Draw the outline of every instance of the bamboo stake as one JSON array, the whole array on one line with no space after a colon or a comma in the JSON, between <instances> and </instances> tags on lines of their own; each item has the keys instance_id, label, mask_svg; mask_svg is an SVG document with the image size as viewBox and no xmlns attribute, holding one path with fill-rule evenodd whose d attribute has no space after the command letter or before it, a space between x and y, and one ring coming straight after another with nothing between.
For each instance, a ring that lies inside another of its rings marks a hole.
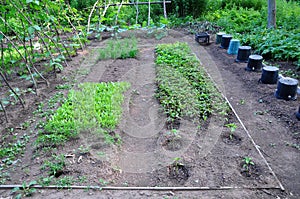
<instances>
[{"instance_id":1,"label":"bamboo stake","mask_svg":"<svg viewBox=\"0 0 300 199\"><path fill-rule=\"evenodd\" d=\"M134 3L135 2L131 3L124 3L121 5L125 6L140 5L147 5L149 4L149 2L140 2L136 3L138 2ZM162 1L158 1L156 2L150 2L150 5L151 4L163 4L163 3ZM121 4L119 3L112 3L114 4L109 4L109 6L118 6ZM171 1L165 1L166 5L167 4L171 3ZM107 6L99 6L99 8L104 8Z\"/></svg>"},{"instance_id":2,"label":"bamboo stake","mask_svg":"<svg viewBox=\"0 0 300 199\"><path fill-rule=\"evenodd\" d=\"M123 6L133 6L138 3L134 3L134 1L133 0L131 3L123 3ZM163 1L154 1L156 2L151 2L151 4L163 4ZM140 2L137 4L142 5L148 5L148 2ZM112 3L114 4L110 4L110 6L117 6L120 4L118 3ZM83 8L83 10L90 10L92 7L93 6L89 7ZM96 8L103 8L106 6L96 6ZM169 0L165 2L167 3L165 4L171 3L173 2Z\"/></svg>"},{"instance_id":3,"label":"bamboo stake","mask_svg":"<svg viewBox=\"0 0 300 199\"><path fill-rule=\"evenodd\" d=\"M150 0L148 0L148 26L150 26L151 14L151 4Z\"/></svg>"},{"instance_id":4,"label":"bamboo stake","mask_svg":"<svg viewBox=\"0 0 300 199\"><path fill-rule=\"evenodd\" d=\"M25 59L25 63L28 63L27 55L28 55L30 63L32 63L31 65L33 65L31 58L30 54L29 54L26 46L25 35L25 28L23 20L21 19L23 29L24 33L23 40L22 44L23 43L24 50L25 56L24 54ZM29 66L28 71L29 73L33 82L36 95L37 95L37 84L33 75Z\"/></svg>"},{"instance_id":5,"label":"bamboo stake","mask_svg":"<svg viewBox=\"0 0 300 199\"><path fill-rule=\"evenodd\" d=\"M67 5L69 10L72 15L75 16L75 15L70 5L68 3ZM79 29L81 25L80 26L79 20L76 20L78 27ZM83 30L80 30L84 37L86 38L86 36ZM85 40L83 40L84 44L85 47L86 45L86 44Z\"/></svg>"},{"instance_id":6,"label":"bamboo stake","mask_svg":"<svg viewBox=\"0 0 300 199\"><path fill-rule=\"evenodd\" d=\"M3 37L1 40L1 55L2 67L1 69L5 68L4 67L4 54L3 41ZM0 101L0 105L4 113L7 124L8 123L8 119L6 110L1 100ZM4 76L4 74L2 77L4 81L6 80Z\"/></svg>"},{"instance_id":7,"label":"bamboo stake","mask_svg":"<svg viewBox=\"0 0 300 199\"><path fill-rule=\"evenodd\" d=\"M57 42L54 42L52 38L46 34L44 34L50 41L51 39L51 41L54 45L56 49L62 57L63 56L64 56L61 50L56 43ZM64 60L63 60L67 67L69 66L65 58Z\"/></svg>"},{"instance_id":8,"label":"bamboo stake","mask_svg":"<svg viewBox=\"0 0 300 199\"><path fill-rule=\"evenodd\" d=\"M139 8L138 6L139 4L139 0L137 0L135 7L136 7L136 24L138 24Z\"/></svg>"},{"instance_id":9,"label":"bamboo stake","mask_svg":"<svg viewBox=\"0 0 300 199\"><path fill-rule=\"evenodd\" d=\"M5 78L2 72L0 70L0 75L3 79L5 83L17 98L20 102L23 108L25 108L24 102L20 97L10 85L6 79Z\"/></svg>"},{"instance_id":10,"label":"bamboo stake","mask_svg":"<svg viewBox=\"0 0 300 199\"><path fill-rule=\"evenodd\" d=\"M117 25L118 20L118 16L120 12L123 2L123 0L122 0L118 8L117 15L116 13L115 25Z\"/></svg>"},{"instance_id":11,"label":"bamboo stake","mask_svg":"<svg viewBox=\"0 0 300 199\"><path fill-rule=\"evenodd\" d=\"M280 189L280 187L274 186L251 187L226 186L218 187L166 187L118 187L108 186L104 187L98 186L75 186L77 185L69 186L57 186L51 185L49 186L33 185L26 188L48 189L92 189L106 191L110 190L127 191L139 190L152 191L214 191L235 190L255 190ZM0 189L9 189L18 188L22 188L24 187L20 185L15 184L17 185L0 185Z\"/></svg>"},{"instance_id":12,"label":"bamboo stake","mask_svg":"<svg viewBox=\"0 0 300 199\"><path fill-rule=\"evenodd\" d=\"M61 43L67 54L69 59L67 60L69 61L73 60L72 59L71 55L68 49L61 38L58 30L56 26L54 24L54 29L58 38L60 39L58 40L62 42Z\"/></svg>"},{"instance_id":13,"label":"bamboo stake","mask_svg":"<svg viewBox=\"0 0 300 199\"><path fill-rule=\"evenodd\" d=\"M73 24L69 18L66 14L65 12L64 14L67 20L71 26L76 35L78 41L80 45L82 50L84 49L84 47L77 32L77 30L75 26Z\"/></svg>"},{"instance_id":14,"label":"bamboo stake","mask_svg":"<svg viewBox=\"0 0 300 199\"><path fill-rule=\"evenodd\" d=\"M164 18L167 18L166 6L166 2L167 1L163 0L163 6L164 14Z\"/></svg>"},{"instance_id":15,"label":"bamboo stake","mask_svg":"<svg viewBox=\"0 0 300 199\"><path fill-rule=\"evenodd\" d=\"M97 4L98 4L99 0L97 0L93 6L88 18L87 32L88 33L89 33L90 27L90 21L93 13L95 9Z\"/></svg>"},{"instance_id":16,"label":"bamboo stake","mask_svg":"<svg viewBox=\"0 0 300 199\"><path fill-rule=\"evenodd\" d=\"M108 6L107 4L104 8L103 14L102 12L102 17L105 16L106 13L108 8L111 6L110 1L110 0L109 1Z\"/></svg>"}]
</instances>

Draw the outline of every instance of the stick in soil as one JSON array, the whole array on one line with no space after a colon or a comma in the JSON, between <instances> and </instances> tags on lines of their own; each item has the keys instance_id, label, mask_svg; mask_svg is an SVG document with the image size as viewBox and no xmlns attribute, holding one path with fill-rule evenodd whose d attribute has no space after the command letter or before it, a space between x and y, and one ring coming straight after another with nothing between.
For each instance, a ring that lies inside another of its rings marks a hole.
<instances>
[{"instance_id":1,"label":"stick in soil","mask_svg":"<svg viewBox=\"0 0 300 199\"><path fill-rule=\"evenodd\" d=\"M3 80L9 88L14 94L17 97L21 104L23 108L25 108L23 100L21 99L10 85L2 72L1 70L0 72L0 76L1 76ZM4 53L3 42L1 42L1 47L3 48L1 48L2 64L2 68L4 68ZM4 112L6 119L6 120L8 124L8 120L7 116L6 111L1 101L0 102L1 102L1 106ZM5 36L0 30L0 34L2 34L5 38Z\"/></svg>"},{"instance_id":2,"label":"stick in soil","mask_svg":"<svg viewBox=\"0 0 300 199\"><path fill-rule=\"evenodd\" d=\"M15 91L10 85L6 79L1 71L0 70L0 75L3 79L6 84L9 88L14 94L18 99L20 102L23 108L25 108L24 102L23 101Z\"/></svg>"},{"instance_id":3,"label":"stick in soil","mask_svg":"<svg viewBox=\"0 0 300 199\"><path fill-rule=\"evenodd\" d=\"M0 101L0 105L4 113L5 118L7 123L8 123L8 119L6 110L1 100Z\"/></svg>"}]
</instances>

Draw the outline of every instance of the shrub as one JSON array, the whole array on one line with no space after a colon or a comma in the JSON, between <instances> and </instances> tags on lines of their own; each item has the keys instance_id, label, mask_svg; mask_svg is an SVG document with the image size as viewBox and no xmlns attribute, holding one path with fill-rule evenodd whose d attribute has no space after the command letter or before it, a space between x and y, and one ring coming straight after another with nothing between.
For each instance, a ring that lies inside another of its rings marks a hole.
<instances>
[{"instance_id":1,"label":"shrub","mask_svg":"<svg viewBox=\"0 0 300 199\"><path fill-rule=\"evenodd\" d=\"M174 14L179 17L185 17L191 15L189 16L197 17L201 15L206 9L206 5L207 7L208 0L173 0L171 5L170 6L170 12Z\"/></svg>"},{"instance_id":2,"label":"shrub","mask_svg":"<svg viewBox=\"0 0 300 199\"><path fill-rule=\"evenodd\" d=\"M93 4L97 1L95 0L69 0L69 4L73 7L79 10L84 10L82 9L87 8L93 6Z\"/></svg>"},{"instance_id":3,"label":"shrub","mask_svg":"<svg viewBox=\"0 0 300 199\"><path fill-rule=\"evenodd\" d=\"M221 7L222 8L232 8L233 6L237 6L239 8L246 8L250 9L251 8L255 10L260 10L266 5L266 1L262 0L222 0Z\"/></svg>"}]
</instances>

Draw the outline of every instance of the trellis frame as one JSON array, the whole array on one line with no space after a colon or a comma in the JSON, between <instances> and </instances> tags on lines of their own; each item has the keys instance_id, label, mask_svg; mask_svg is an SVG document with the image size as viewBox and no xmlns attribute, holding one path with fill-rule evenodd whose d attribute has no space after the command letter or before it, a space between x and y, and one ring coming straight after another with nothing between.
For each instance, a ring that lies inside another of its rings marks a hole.
<instances>
[{"instance_id":1,"label":"trellis frame","mask_svg":"<svg viewBox=\"0 0 300 199\"><path fill-rule=\"evenodd\" d=\"M87 32L89 32L90 28L90 21L93 14L96 9L98 13L100 8L104 9L101 15L98 16L104 17L109 7L112 7L119 6L116 18L116 22L117 24L118 16L118 15L122 6L135 6L137 14L136 15L136 24L137 22L137 21L139 13L138 5L148 5L148 26L150 25L151 15L151 4L163 4L163 9L164 17L167 18L166 4L168 4L172 2L170 1L165 1L167 0L151 2L152 1L148 0L148 2L139 2L139 0L135 1L137 2L127 3L123 3L123 0L120 2L122 3L111 3L111 1L109 0L108 1L104 0L104 5L100 6L96 6L100 3L100 0L96 1L91 10L88 19Z\"/></svg>"}]
</instances>

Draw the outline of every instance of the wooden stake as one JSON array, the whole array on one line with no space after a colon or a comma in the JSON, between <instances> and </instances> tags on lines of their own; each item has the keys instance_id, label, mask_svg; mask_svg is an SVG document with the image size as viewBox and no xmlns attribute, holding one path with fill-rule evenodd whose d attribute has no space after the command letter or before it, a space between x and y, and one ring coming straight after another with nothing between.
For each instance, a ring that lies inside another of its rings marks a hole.
<instances>
[{"instance_id":1,"label":"wooden stake","mask_svg":"<svg viewBox=\"0 0 300 199\"><path fill-rule=\"evenodd\" d=\"M6 121L6 123L8 123L8 119L6 110L1 100L0 101L0 105L4 113Z\"/></svg>"},{"instance_id":2,"label":"wooden stake","mask_svg":"<svg viewBox=\"0 0 300 199\"><path fill-rule=\"evenodd\" d=\"M148 0L148 26L150 26L151 16L151 2L152 1Z\"/></svg>"}]
</instances>

